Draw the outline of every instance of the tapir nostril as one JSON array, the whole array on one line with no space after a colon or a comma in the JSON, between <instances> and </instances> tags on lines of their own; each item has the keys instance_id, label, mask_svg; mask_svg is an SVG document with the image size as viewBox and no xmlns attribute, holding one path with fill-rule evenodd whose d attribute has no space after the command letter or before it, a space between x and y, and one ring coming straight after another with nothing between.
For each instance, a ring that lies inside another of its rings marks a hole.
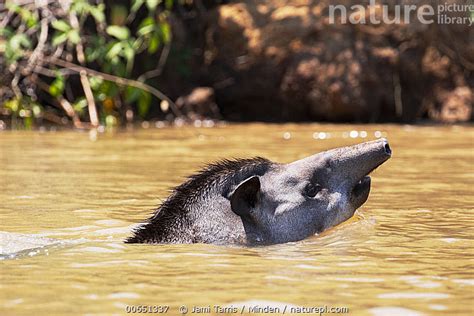
<instances>
[{"instance_id":1,"label":"tapir nostril","mask_svg":"<svg viewBox=\"0 0 474 316\"><path fill-rule=\"evenodd\" d=\"M384 149L386 154L391 155L392 153L391 149L387 141L385 141L384 145Z\"/></svg>"}]
</instances>

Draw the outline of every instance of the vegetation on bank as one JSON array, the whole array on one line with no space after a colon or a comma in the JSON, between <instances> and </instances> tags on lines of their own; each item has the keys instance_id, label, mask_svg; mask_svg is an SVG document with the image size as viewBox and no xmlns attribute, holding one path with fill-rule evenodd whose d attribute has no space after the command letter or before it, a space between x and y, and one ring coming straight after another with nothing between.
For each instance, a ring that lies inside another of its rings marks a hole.
<instances>
[{"instance_id":1,"label":"vegetation on bank","mask_svg":"<svg viewBox=\"0 0 474 316\"><path fill-rule=\"evenodd\" d=\"M160 75L169 54L172 35L168 19L174 0L132 0L129 4L122 1L86 0L56 1L8 0L0 6L0 69L4 77L0 81L0 115L14 128L31 128L36 125L48 124L71 125L77 128L96 127L100 125L115 126L127 121L133 122L135 115L145 119L154 98L158 98L163 112L170 112L174 115L180 114L172 100L147 82Z\"/></svg>"},{"instance_id":2,"label":"vegetation on bank","mask_svg":"<svg viewBox=\"0 0 474 316\"><path fill-rule=\"evenodd\" d=\"M54 125L80 128L121 126L140 121L171 121L217 119L236 121L306 122L315 121L375 123L386 122L412 123L422 121L450 123L474 121L474 86L473 29L467 24L422 24L414 18L410 23L392 24L344 24L336 18L332 23L328 16L333 0L258 0L64 0L7 0L0 4L0 129L10 126L15 129ZM465 18L473 14L466 12L447 12L445 16ZM378 20L383 12L373 3L371 11ZM361 1L355 0L339 0L348 7Z\"/></svg>"}]
</instances>

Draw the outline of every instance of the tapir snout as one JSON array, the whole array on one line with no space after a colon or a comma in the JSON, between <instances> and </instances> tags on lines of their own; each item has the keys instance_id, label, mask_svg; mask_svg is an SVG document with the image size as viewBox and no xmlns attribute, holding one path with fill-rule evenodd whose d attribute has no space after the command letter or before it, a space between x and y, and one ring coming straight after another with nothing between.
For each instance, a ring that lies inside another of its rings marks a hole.
<instances>
[{"instance_id":1,"label":"tapir snout","mask_svg":"<svg viewBox=\"0 0 474 316\"><path fill-rule=\"evenodd\" d=\"M369 196L371 181L369 174L375 169L391 157L391 149L386 138L355 145L328 150L282 166L274 172L270 172L261 178L263 199L273 201L262 208L269 209L275 209L273 220L272 231L271 239L279 239L280 235L276 236L274 226L280 228L279 232L287 239L297 240L337 225L351 217L358 208L365 203ZM299 233L289 233L291 225L297 227ZM276 217L279 222L275 224Z\"/></svg>"},{"instance_id":2,"label":"tapir snout","mask_svg":"<svg viewBox=\"0 0 474 316\"><path fill-rule=\"evenodd\" d=\"M353 184L359 181L391 157L391 149L387 140L385 139L378 139L380 140L371 141L351 146L334 149L326 152L326 158L331 166L332 166L336 175L333 180L343 181L346 180Z\"/></svg>"},{"instance_id":3,"label":"tapir snout","mask_svg":"<svg viewBox=\"0 0 474 316\"><path fill-rule=\"evenodd\" d=\"M349 191L350 204L354 210L358 208L365 203L368 197L370 190L371 179L368 175L379 166L391 157L392 152L387 139L378 139L380 140L371 141L351 146L336 149L326 152L327 159L332 167L333 175L330 179L336 187L338 183L342 191Z\"/></svg>"},{"instance_id":4,"label":"tapir snout","mask_svg":"<svg viewBox=\"0 0 474 316\"><path fill-rule=\"evenodd\" d=\"M392 152L387 140L385 138L377 140L366 142L350 146L337 148L316 154L289 164L293 169L306 169L313 170L316 166L319 167L323 164L332 172L332 180L340 182L346 180L359 181L364 176L368 174L391 157Z\"/></svg>"},{"instance_id":5,"label":"tapir snout","mask_svg":"<svg viewBox=\"0 0 474 316\"><path fill-rule=\"evenodd\" d=\"M364 204L368 198L371 184L371 179L368 175L375 169L389 159L392 153L391 149L387 140L384 138L378 140L366 142L350 146L338 148L316 154L295 162L288 164L288 170L292 173L298 174L304 178L312 177L312 182L317 182L320 187L325 189L325 195L328 202L324 216L323 225L317 230L323 230L336 225L350 218L358 208Z\"/></svg>"}]
</instances>

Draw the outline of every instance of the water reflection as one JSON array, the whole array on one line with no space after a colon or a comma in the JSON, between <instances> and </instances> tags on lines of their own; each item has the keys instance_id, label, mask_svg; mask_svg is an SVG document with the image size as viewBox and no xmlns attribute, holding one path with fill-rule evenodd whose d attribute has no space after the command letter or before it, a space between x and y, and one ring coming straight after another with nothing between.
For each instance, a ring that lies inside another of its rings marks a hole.
<instances>
[{"instance_id":1,"label":"water reflection","mask_svg":"<svg viewBox=\"0 0 474 316\"><path fill-rule=\"evenodd\" d=\"M34 134L17 132L0 134L1 228L1 252L8 255L2 263L0 314L100 314L125 313L125 306L132 304L170 304L174 315L179 305L242 304L312 306L327 305L348 307L353 315L420 315L473 314L472 227L474 223L473 202L472 142L474 131L471 127L364 126L324 125L256 125L234 125L210 129L185 127L181 129L163 127L113 135L97 133L92 142L87 134L68 132ZM321 150L386 136L391 140L394 158L373 174L373 188L369 200L351 220L329 231L297 243L252 248L205 245L125 245L122 241L139 221L147 217L168 193L168 188L180 183L184 177L210 161L225 157L262 156L281 162L296 160Z\"/></svg>"}]
</instances>

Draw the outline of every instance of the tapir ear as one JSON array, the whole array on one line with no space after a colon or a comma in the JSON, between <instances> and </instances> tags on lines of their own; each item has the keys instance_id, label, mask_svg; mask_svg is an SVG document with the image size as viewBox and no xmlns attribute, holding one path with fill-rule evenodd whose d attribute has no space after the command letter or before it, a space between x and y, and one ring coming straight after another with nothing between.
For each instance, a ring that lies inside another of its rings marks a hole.
<instances>
[{"instance_id":1,"label":"tapir ear","mask_svg":"<svg viewBox=\"0 0 474 316\"><path fill-rule=\"evenodd\" d=\"M251 209L255 207L258 198L258 194L260 190L260 181L258 176L253 176L240 183L239 185L232 194L230 198L231 204L231 208L233 212L242 217L247 217L249 214Z\"/></svg>"}]
</instances>

